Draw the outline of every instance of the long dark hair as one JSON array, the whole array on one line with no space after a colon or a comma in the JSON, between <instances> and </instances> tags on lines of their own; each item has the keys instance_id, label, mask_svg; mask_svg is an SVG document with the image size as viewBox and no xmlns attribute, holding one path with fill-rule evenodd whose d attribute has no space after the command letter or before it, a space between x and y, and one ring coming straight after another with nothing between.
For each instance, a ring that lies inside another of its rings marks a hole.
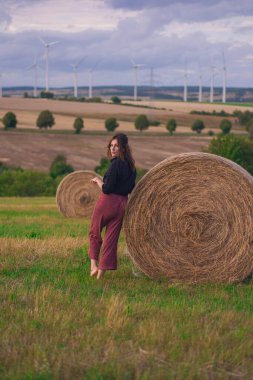
<instances>
[{"instance_id":1,"label":"long dark hair","mask_svg":"<svg viewBox=\"0 0 253 380\"><path fill-rule=\"evenodd\" d=\"M110 149L111 142L115 139L117 140L119 147L119 156L122 160L126 160L131 168L134 170L135 168L135 162L132 155L131 149L128 143L128 139L127 135L122 133L117 133L119 134L114 135L110 140L107 147L107 156L110 160L112 158L111 154Z\"/></svg>"}]
</instances>

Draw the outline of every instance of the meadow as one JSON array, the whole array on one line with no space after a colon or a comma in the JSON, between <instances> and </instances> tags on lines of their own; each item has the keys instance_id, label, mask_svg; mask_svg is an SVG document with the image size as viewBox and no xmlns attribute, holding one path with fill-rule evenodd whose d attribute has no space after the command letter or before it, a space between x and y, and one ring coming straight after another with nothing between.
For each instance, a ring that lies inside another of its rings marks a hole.
<instances>
[{"instance_id":1,"label":"meadow","mask_svg":"<svg viewBox=\"0 0 253 380\"><path fill-rule=\"evenodd\" d=\"M89 219L65 219L57 210L54 198L0 198L0 298L1 302L0 325L0 380L22 380L81 379L95 380L114 379L249 379L253 378L253 315L252 280L239 284L231 285L219 284L197 285L173 284L166 278L154 281L141 274L133 265L127 254L124 237L120 236L118 271L109 272L99 281L89 276L88 243Z\"/></svg>"}]
</instances>

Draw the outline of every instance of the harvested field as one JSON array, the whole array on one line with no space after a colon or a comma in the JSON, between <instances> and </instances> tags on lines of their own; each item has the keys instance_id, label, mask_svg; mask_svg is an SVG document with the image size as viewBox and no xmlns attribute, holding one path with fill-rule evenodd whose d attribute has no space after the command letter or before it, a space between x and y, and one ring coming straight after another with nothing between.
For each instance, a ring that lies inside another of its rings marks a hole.
<instances>
[{"instance_id":1,"label":"harvested field","mask_svg":"<svg viewBox=\"0 0 253 380\"><path fill-rule=\"evenodd\" d=\"M207 129L214 129L218 128L222 117L212 116L192 115L188 112L192 110L218 111L225 108L226 111L232 113L236 106L213 105L207 104L172 102L152 102L152 105L159 108L166 108L166 110L144 108L100 103L84 103L63 101L39 99L7 98L0 99L0 119L8 111L12 111L16 113L18 121L18 128L27 128L36 129L36 120L38 115L41 110L48 109L54 113L56 123L53 130L72 130L75 117L80 116L84 118L86 131L95 130L104 130L104 120L110 116L116 117L120 124L118 131L134 131L134 119L140 114L146 114L150 119L159 120L162 124L158 127L150 127L147 132L155 132L159 133L165 131L165 125L168 119L173 118L177 120L178 126L177 131L182 133L191 132L190 127L194 120L201 117L205 123ZM233 123L233 131L241 133L245 129L235 124L235 118L229 118ZM147 106L151 104L147 101L140 103ZM243 110L250 107L240 107ZM138 101L136 104L140 105Z\"/></svg>"},{"instance_id":2,"label":"harvested field","mask_svg":"<svg viewBox=\"0 0 253 380\"><path fill-rule=\"evenodd\" d=\"M93 170L101 158L106 155L106 147L110 134L108 136L72 135L57 135L45 133L38 134L30 133L0 131L0 160L10 165L19 166L26 168L32 168L44 171L48 171L51 163L57 154L64 154L67 158L68 162L77 170L86 169ZM202 147L206 146L211 139L207 137L196 136L143 136L130 136L130 142L136 162L137 166L149 169L162 160L173 155L180 153L196 151L201 151Z\"/></svg>"},{"instance_id":3,"label":"harvested field","mask_svg":"<svg viewBox=\"0 0 253 380\"><path fill-rule=\"evenodd\" d=\"M242 111L248 110L252 111L252 107L248 106L240 106L228 104L203 103L193 102L185 102L187 103L176 101L167 101L155 100L151 102L145 100L143 101L128 101L125 103L132 104L136 104L140 106L149 106L152 104L153 107L162 108L175 112L184 113L188 113L193 110L211 112L214 110L218 112L224 109L228 113L233 113L233 111L238 109Z\"/></svg>"}]
</instances>

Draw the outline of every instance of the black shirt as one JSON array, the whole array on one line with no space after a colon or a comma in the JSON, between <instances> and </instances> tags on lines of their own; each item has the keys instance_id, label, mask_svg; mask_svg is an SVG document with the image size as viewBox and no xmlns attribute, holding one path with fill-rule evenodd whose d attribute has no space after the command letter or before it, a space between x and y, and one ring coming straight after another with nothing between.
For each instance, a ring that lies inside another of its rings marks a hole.
<instances>
[{"instance_id":1,"label":"black shirt","mask_svg":"<svg viewBox=\"0 0 253 380\"><path fill-rule=\"evenodd\" d=\"M114 157L111 161L110 165L108 169L103 178L102 192L106 194L114 193L120 195L128 195L133 189L135 185L136 174L136 170L131 168L127 161L123 160L118 157Z\"/></svg>"}]
</instances>

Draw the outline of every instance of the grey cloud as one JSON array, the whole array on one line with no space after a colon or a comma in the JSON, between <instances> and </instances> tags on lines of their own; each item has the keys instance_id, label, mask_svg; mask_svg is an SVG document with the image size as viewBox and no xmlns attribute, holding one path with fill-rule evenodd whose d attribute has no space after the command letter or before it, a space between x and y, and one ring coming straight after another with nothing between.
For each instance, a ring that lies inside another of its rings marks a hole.
<instances>
[{"instance_id":1,"label":"grey cloud","mask_svg":"<svg viewBox=\"0 0 253 380\"><path fill-rule=\"evenodd\" d=\"M10 26L11 20L12 20L10 15L6 12L5 11L1 11L0 14L0 30L3 31L7 29L5 28L7 28L9 24Z\"/></svg>"},{"instance_id":2,"label":"grey cloud","mask_svg":"<svg viewBox=\"0 0 253 380\"><path fill-rule=\"evenodd\" d=\"M181 20L208 20L224 18L234 15L253 15L253 4L252 0L242 0L238 2L237 0L210 0L207 2L203 2L203 0L138 0L131 1L127 0L105 0L109 7L133 10L141 10L146 11L151 10L156 10L162 13L169 13L172 11L174 19Z\"/></svg>"},{"instance_id":3,"label":"grey cloud","mask_svg":"<svg viewBox=\"0 0 253 380\"><path fill-rule=\"evenodd\" d=\"M252 47L247 43L231 47L227 44L221 43L211 44L201 31L195 34L191 33L181 38L176 35L167 36L161 33L166 26L173 20L179 19L184 21L193 20L213 19L216 14L223 14L227 3L224 1L214 6L208 3L208 13L205 5L193 7L191 2L188 6L171 0L169 8L167 0L163 9L156 7L147 7L139 14L138 18L130 17L118 22L117 28L112 31L86 30L85 32L75 33L49 32L40 34L45 41L52 41L57 40L61 42L50 50L50 64L51 82L56 78L61 85L72 85L72 69L68 64L78 62L84 55L88 55L79 68L80 78L87 78L87 70L97 64L96 70L102 80L107 83L129 84L132 79L130 56L136 61L147 65L140 71L140 84L147 84L150 66L154 66L156 74L161 75L160 79L163 85L175 84L177 78L179 85L183 83L183 72L186 60L191 75L188 80L193 84L197 82L198 65L202 68L206 83L209 84L209 69L211 57L217 66L221 66L222 62L221 50L225 47L228 66L228 72L235 80L242 80L240 67L238 67L237 60L251 54ZM39 32L29 31L22 33L10 34L0 33L1 42L0 47L0 72L6 72L10 75L5 77L5 81L9 80L9 85L17 85L11 81L11 74L17 72L19 84L33 84L33 74L27 71L27 67L33 63L34 55L38 56L42 69L39 75L43 84L44 76L43 44L38 40ZM251 66L252 62L246 61L245 65ZM238 9L232 7L234 12ZM8 19L8 14L4 16Z\"/></svg>"}]
</instances>

